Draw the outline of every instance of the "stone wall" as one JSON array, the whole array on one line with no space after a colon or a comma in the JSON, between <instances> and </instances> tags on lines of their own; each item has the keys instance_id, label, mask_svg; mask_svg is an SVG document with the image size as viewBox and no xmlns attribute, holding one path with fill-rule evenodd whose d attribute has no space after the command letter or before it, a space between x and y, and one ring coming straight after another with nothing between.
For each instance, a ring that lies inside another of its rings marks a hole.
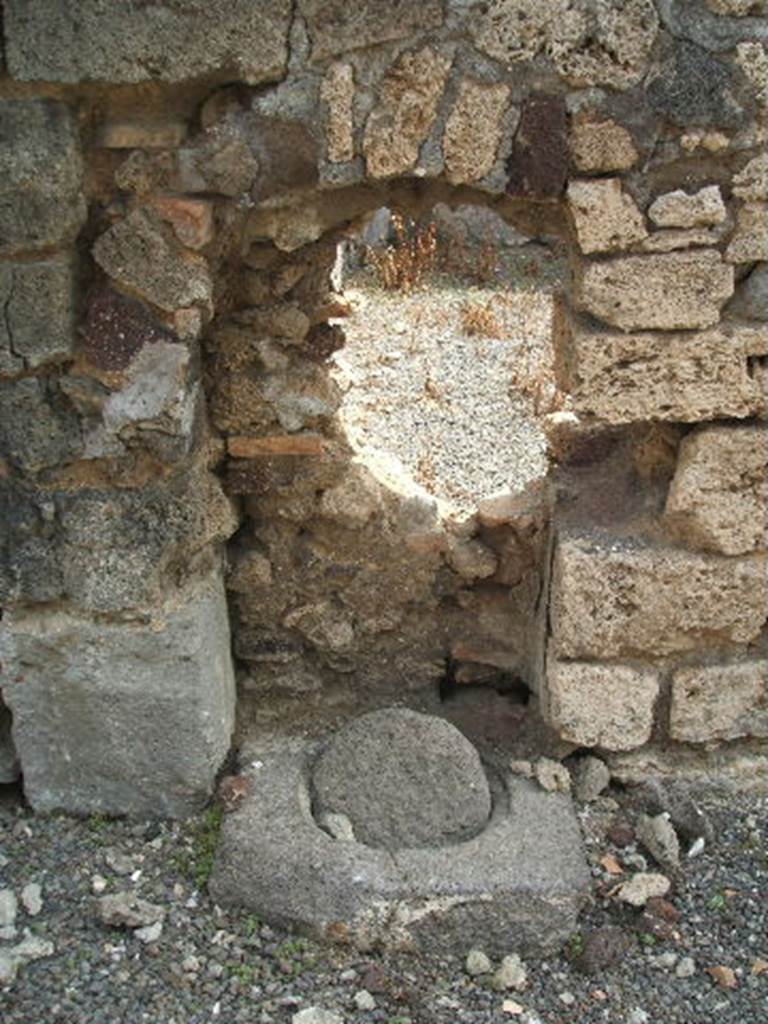
<instances>
[{"instance_id":1,"label":"stone wall","mask_svg":"<svg viewBox=\"0 0 768 1024\"><path fill-rule=\"evenodd\" d=\"M0 85L0 509L1 695L14 724L0 705L0 771L13 776L17 759L33 806L88 812L183 814L204 802L231 744L235 706L229 627L242 683L272 729L397 699L425 707L448 663L461 684L501 672L526 682L539 715L565 748L597 747L626 779L651 771L767 774L766 507L768 68L766 4L700 0L490 0L236 3L4 0L5 68ZM557 373L573 411L549 418L553 471L538 487L497 497L462 524L441 517L430 497L356 463L341 430L327 359L344 341L332 276L337 242L368 213L385 205L417 214L435 203L488 205L520 232L559 234L571 248L571 274L556 317Z\"/></svg>"}]
</instances>

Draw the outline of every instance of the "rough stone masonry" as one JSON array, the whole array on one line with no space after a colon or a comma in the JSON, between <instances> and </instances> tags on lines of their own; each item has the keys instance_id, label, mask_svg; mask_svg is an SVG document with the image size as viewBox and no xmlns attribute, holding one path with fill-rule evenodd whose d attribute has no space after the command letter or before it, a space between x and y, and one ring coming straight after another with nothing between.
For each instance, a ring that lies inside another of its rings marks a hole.
<instances>
[{"instance_id":1,"label":"rough stone masonry","mask_svg":"<svg viewBox=\"0 0 768 1024\"><path fill-rule=\"evenodd\" d=\"M388 0L286 0L129 4L116 0L4 0L0 115L0 691L0 770L5 780L20 774L33 807L87 813L183 815L205 804L233 739L237 682L256 704L262 728L278 735L394 703L448 715L435 691L449 664L458 682L501 678L531 691L527 708L552 750L598 749L621 778L713 769L742 786L768 782L768 577L766 567L768 70L766 4L716 0L436 0L410 5ZM562 238L569 246L571 274L558 306L554 339L559 387L569 396L570 412L549 421L552 471L534 487L493 496L462 522L445 519L430 493L356 462L337 417L340 398L327 363L344 338L332 273L338 239L383 204L417 214L437 203L487 205L519 231ZM492 691L483 728L499 723Z\"/></svg>"}]
</instances>

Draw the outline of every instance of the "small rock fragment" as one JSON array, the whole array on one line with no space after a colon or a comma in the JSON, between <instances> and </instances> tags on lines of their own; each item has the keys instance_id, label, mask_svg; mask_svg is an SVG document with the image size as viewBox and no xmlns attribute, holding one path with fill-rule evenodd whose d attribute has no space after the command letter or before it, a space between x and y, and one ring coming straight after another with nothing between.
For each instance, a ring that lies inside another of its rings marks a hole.
<instances>
[{"instance_id":1,"label":"small rock fragment","mask_svg":"<svg viewBox=\"0 0 768 1024\"><path fill-rule=\"evenodd\" d=\"M0 927L12 927L15 921L18 905L15 893L10 889L2 889L0 892Z\"/></svg>"},{"instance_id":2,"label":"small rock fragment","mask_svg":"<svg viewBox=\"0 0 768 1024\"><path fill-rule=\"evenodd\" d=\"M534 771L532 762L527 760L511 760L508 766L510 772L514 775L518 775L529 779L533 778Z\"/></svg>"},{"instance_id":3,"label":"small rock fragment","mask_svg":"<svg viewBox=\"0 0 768 1024\"><path fill-rule=\"evenodd\" d=\"M98 911L101 921L105 924L116 927L141 928L163 920L165 915L164 908L141 899L131 892L122 891L117 893L101 897L98 902Z\"/></svg>"},{"instance_id":4,"label":"small rock fragment","mask_svg":"<svg viewBox=\"0 0 768 1024\"><path fill-rule=\"evenodd\" d=\"M598 798L610 783L610 772L604 761L591 755L579 759L572 771L572 775L575 798L581 802L591 802Z\"/></svg>"},{"instance_id":5,"label":"small rock fragment","mask_svg":"<svg viewBox=\"0 0 768 1024\"><path fill-rule=\"evenodd\" d=\"M548 792L569 792L571 788L571 777L567 768L559 762L541 756L536 762L534 766L535 777L540 786Z\"/></svg>"},{"instance_id":6,"label":"small rock fragment","mask_svg":"<svg viewBox=\"0 0 768 1024\"><path fill-rule=\"evenodd\" d=\"M575 964L582 972L592 975L600 974L623 960L633 944L630 934L622 928L615 926L606 926L594 930L586 935L582 950L576 959Z\"/></svg>"},{"instance_id":7,"label":"small rock fragment","mask_svg":"<svg viewBox=\"0 0 768 1024\"><path fill-rule=\"evenodd\" d=\"M22 888L21 899L22 904L27 913L31 916L36 916L42 909L42 886L38 883L29 883Z\"/></svg>"},{"instance_id":8,"label":"small rock fragment","mask_svg":"<svg viewBox=\"0 0 768 1024\"><path fill-rule=\"evenodd\" d=\"M509 1015L518 1016L524 1013L524 1007L520 1004L513 1000L508 999L503 1001L502 1006L502 1012Z\"/></svg>"},{"instance_id":9,"label":"small rock fragment","mask_svg":"<svg viewBox=\"0 0 768 1024\"><path fill-rule=\"evenodd\" d=\"M376 1002L372 994L364 989L362 989L355 993L354 1002L357 1008L362 1011L373 1011L376 1007Z\"/></svg>"},{"instance_id":10,"label":"small rock fragment","mask_svg":"<svg viewBox=\"0 0 768 1024\"><path fill-rule=\"evenodd\" d=\"M106 879L102 876L98 874L91 877L91 888L95 895L101 895L106 889L108 884Z\"/></svg>"},{"instance_id":11,"label":"small rock fragment","mask_svg":"<svg viewBox=\"0 0 768 1024\"><path fill-rule=\"evenodd\" d=\"M7 949L0 951L0 985L10 985L15 979L19 968L29 961L53 955L54 951L53 943L34 936L26 929L25 936L20 943Z\"/></svg>"},{"instance_id":12,"label":"small rock fragment","mask_svg":"<svg viewBox=\"0 0 768 1024\"><path fill-rule=\"evenodd\" d=\"M675 976L681 979L690 977L694 975L696 970L695 960L691 957L683 957L676 966L675 971Z\"/></svg>"},{"instance_id":13,"label":"small rock fragment","mask_svg":"<svg viewBox=\"0 0 768 1024\"><path fill-rule=\"evenodd\" d=\"M639 872L620 887L618 895L621 900L633 906L640 907L644 906L651 897L658 896L664 896L669 890L671 882L668 878L660 874L655 873Z\"/></svg>"},{"instance_id":14,"label":"small rock fragment","mask_svg":"<svg viewBox=\"0 0 768 1024\"><path fill-rule=\"evenodd\" d=\"M504 957L499 968L495 973L491 983L493 988L499 991L512 990L521 991L526 987L528 978L527 970L517 953Z\"/></svg>"},{"instance_id":15,"label":"small rock fragment","mask_svg":"<svg viewBox=\"0 0 768 1024\"><path fill-rule=\"evenodd\" d=\"M324 812L319 819L320 826L335 839L342 842L355 842L354 830L351 822L348 816L343 814L331 812Z\"/></svg>"},{"instance_id":16,"label":"small rock fragment","mask_svg":"<svg viewBox=\"0 0 768 1024\"><path fill-rule=\"evenodd\" d=\"M564 1005L568 1006L572 1006L576 1001L576 997L570 991L565 991L558 994L558 998Z\"/></svg>"},{"instance_id":17,"label":"small rock fragment","mask_svg":"<svg viewBox=\"0 0 768 1024\"><path fill-rule=\"evenodd\" d=\"M706 968L706 971L721 988L729 989L733 989L737 987L737 979L734 971L730 967L723 965L717 965L717 966Z\"/></svg>"},{"instance_id":18,"label":"small rock fragment","mask_svg":"<svg viewBox=\"0 0 768 1024\"><path fill-rule=\"evenodd\" d=\"M318 1007L308 1007L294 1014L292 1018L292 1024L343 1024L343 1019L341 1015L335 1012Z\"/></svg>"},{"instance_id":19,"label":"small rock fragment","mask_svg":"<svg viewBox=\"0 0 768 1024\"><path fill-rule=\"evenodd\" d=\"M472 977L490 973L492 970L492 963L486 954L482 951L478 949L471 949L467 955L465 963L465 970Z\"/></svg>"},{"instance_id":20,"label":"small rock fragment","mask_svg":"<svg viewBox=\"0 0 768 1024\"><path fill-rule=\"evenodd\" d=\"M109 849L105 851L104 858L105 862L112 872L118 875L129 875L135 869L135 861L129 856L116 849Z\"/></svg>"},{"instance_id":21,"label":"small rock fragment","mask_svg":"<svg viewBox=\"0 0 768 1024\"><path fill-rule=\"evenodd\" d=\"M161 921L156 921L155 923L136 929L134 933L144 944L149 944L157 941L162 933L163 926Z\"/></svg>"},{"instance_id":22,"label":"small rock fragment","mask_svg":"<svg viewBox=\"0 0 768 1024\"><path fill-rule=\"evenodd\" d=\"M645 815L641 816L638 822L637 830L638 839L654 858L660 866L666 870L673 871L680 867L680 848L676 832L669 819L669 814L663 813L653 817Z\"/></svg>"}]
</instances>

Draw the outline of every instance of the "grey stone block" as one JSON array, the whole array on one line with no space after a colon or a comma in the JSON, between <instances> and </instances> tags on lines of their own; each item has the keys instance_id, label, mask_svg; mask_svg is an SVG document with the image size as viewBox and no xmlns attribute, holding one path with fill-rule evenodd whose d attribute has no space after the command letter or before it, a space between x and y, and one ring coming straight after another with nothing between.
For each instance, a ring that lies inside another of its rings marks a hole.
<instances>
[{"instance_id":1,"label":"grey stone block","mask_svg":"<svg viewBox=\"0 0 768 1024\"><path fill-rule=\"evenodd\" d=\"M215 572L175 594L150 616L122 622L80 617L61 610L10 610L4 615L0 649L5 697L14 717L14 736L22 768L26 796L36 810L180 817L199 809L210 795L215 775L228 750L233 724L235 692L230 656L227 607L220 575Z\"/></svg>"},{"instance_id":2,"label":"grey stone block","mask_svg":"<svg viewBox=\"0 0 768 1024\"><path fill-rule=\"evenodd\" d=\"M74 336L72 261L67 257L58 257L39 263L0 264L0 305L6 312L0 323L0 373L14 373L36 367L49 360L65 358L71 354Z\"/></svg>"},{"instance_id":3,"label":"grey stone block","mask_svg":"<svg viewBox=\"0 0 768 1024\"><path fill-rule=\"evenodd\" d=\"M292 926L329 940L354 943L357 947L416 948L463 955L474 943L495 957L515 951L551 949L564 941L572 931L590 885L578 826L568 796L546 793L525 780L509 777L496 787L494 810L487 827L473 839L443 847L387 851L335 840L317 825L312 815L309 780L314 749L306 740L281 740L248 748L261 765L253 770L251 792L239 809L226 817L209 890L219 904L246 906L276 924Z\"/></svg>"},{"instance_id":4,"label":"grey stone block","mask_svg":"<svg viewBox=\"0 0 768 1024\"><path fill-rule=\"evenodd\" d=\"M174 476L135 490L126 488L57 491L27 488L12 479L0 479L0 510L5 528L0 535L0 602L69 600L79 608L102 612L112 612L157 603L173 580L183 579L209 557L208 546L225 540L237 527L237 520L215 477L198 464Z\"/></svg>"},{"instance_id":5,"label":"grey stone block","mask_svg":"<svg viewBox=\"0 0 768 1024\"><path fill-rule=\"evenodd\" d=\"M759 263L747 278L738 285L735 295L726 308L726 313L750 319L762 321L768 320L768 263Z\"/></svg>"},{"instance_id":6,"label":"grey stone block","mask_svg":"<svg viewBox=\"0 0 768 1024\"><path fill-rule=\"evenodd\" d=\"M475 835L486 824L492 807L489 786L476 749L453 725L443 719L402 708L385 708L356 718L336 734L318 760L313 776L318 812L345 815L351 822L356 838L367 845L389 849L435 845Z\"/></svg>"},{"instance_id":7,"label":"grey stone block","mask_svg":"<svg viewBox=\"0 0 768 1024\"><path fill-rule=\"evenodd\" d=\"M8 0L5 6L6 61L12 78L61 82L101 81L127 83L157 80L174 81L197 78L214 71L223 73L227 78L253 84L278 80L285 70L292 0L188 0L174 4L127 3L123 0L43 0Z\"/></svg>"},{"instance_id":8,"label":"grey stone block","mask_svg":"<svg viewBox=\"0 0 768 1024\"><path fill-rule=\"evenodd\" d=\"M443 4L437 0L421 0L417 3L391 5L377 0L358 0L352 6L344 0L299 0L299 10L305 20L312 45L312 60L321 60L333 55L414 35L421 31L439 27L443 21Z\"/></svg>"},{"instance_id":9,"label":"grey stone block","mask_svg":"<svg viewBox=\"0 0 768 1024\"><path fill-rule=\"evenodd\" d=\"M724 63L715 59L705 50L689 42L682 41L678 43L660 68L657 76L649 83L647 91L652 110L682 127L702 126L737 127L744 117L733 95L735 84L733 70Z\"/></svg>"},{"instance_id":10,"label":"grey stone block","mask_svg":"<svg viewBox=\"0 0 768 1024\"><path fill-rule=\"evenodd\" d=\"M86 219L86 206L81 190L82 167L74 122L68 109L62 103L34 99L5 99L0 102L0 255L64 244L72 240Z\"/></svg>"},{"instance_id":11,"label":"grey stone block","mask_svg":"<svg viewBox=\"0 0 768 1024\"><path fill-rule=\"evenodd\" d=\"M27 472L34 472L72 460L82 454L83 446L79 419L69 403L53 384L43 379L29 377L16 381L0 381L0 455L13 465Z\"/></svg>"}]
</instances>

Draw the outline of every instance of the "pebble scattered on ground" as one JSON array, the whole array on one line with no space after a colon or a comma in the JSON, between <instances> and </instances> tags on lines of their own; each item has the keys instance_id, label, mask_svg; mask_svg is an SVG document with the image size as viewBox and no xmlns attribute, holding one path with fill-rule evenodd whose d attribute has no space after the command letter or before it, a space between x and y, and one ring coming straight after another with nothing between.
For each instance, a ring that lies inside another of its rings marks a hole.
<instances>
[{"instance_id":1,"label":"pebble scattered on ground","mask_svg":"<svg viewBox=\"0 0 768 1024\"><path fill-rule=\"evenodd\" d=\"M0 1015L3 1024L311 1024L487 1024L509 1020L532 1024L763 1024L768 1018L768 798L744 795L710 796L701 806L715 839L670 878L640 843L637 824L650 809L627 792L609 790L579 808L594 880L594 900L562 954L494 958L478 947L472 955L475 972L469 970L470 943L463 957L364 954L340 947L326 947L270 927L253 914L215 907L204 892L217 818L211 811L183 824L33 816L8 790L0 803ZM635 864L669 880L669 891L634 908L617 897L620 886L641 874Z\"/></svg>"}]
</instances>

